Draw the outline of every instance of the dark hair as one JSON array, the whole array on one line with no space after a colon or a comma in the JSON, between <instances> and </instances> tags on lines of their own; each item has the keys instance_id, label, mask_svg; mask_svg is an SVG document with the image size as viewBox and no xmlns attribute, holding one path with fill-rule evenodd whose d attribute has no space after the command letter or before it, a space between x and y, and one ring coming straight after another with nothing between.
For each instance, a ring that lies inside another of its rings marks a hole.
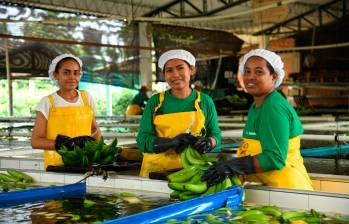
<instances>
[{"instance_id":1,"label":"dark hair","mask_svg":"<svg viewBox=\"0 0 349 224\"><path fill-rule=\"evenodd\" d=\"M67 57L65 58L64 58L57 63L55 68L55 72L58 72L63 62L67 61L71 59L74 59L72 60L76 61L80 68L81 70L80 64L75 58L71 57Z\"/></svg>"},{"instance_id":2,"label":"dark hair","mask_svg":"<svg viewBox=\"0 0 349 224\"><path fill-rule=\"evenodd\" d=\"M276 73L272 65L266 60L267 67L271 74Z\"/></svg>"}]
</instances>

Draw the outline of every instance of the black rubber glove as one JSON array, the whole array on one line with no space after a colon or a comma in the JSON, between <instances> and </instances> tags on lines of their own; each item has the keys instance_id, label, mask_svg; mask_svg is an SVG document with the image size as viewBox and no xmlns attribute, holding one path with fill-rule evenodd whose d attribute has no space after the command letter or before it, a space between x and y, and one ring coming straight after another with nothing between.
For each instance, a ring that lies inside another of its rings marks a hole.
<instances>
[{"instance_id":1,"label":"black rubber glove","mask_svg":"<svg viewBox=\"0 0 349 224\"><path fill-rule=\"evenodd\" d=\"M75 147L78 146L81 148L83 148L86 142L89 141L94 141L95 139L90 136L80 136L72 138L62 135L57 135L56 140L55 146L56 150L58 150L63 146L67 147L68 150L74 150Z\"/></svg>"},{"instance_id":2,"label":"black rubber glove","mask_svg":"<svg viewBox=\"0 0 349 224\"><path fill-rule=\"evenodd\" d=\"M63 135L57 135L55 141L55 147L56 151L58 150L64 145L69 149L66 144L67 144L67 143L71 138L67 136Z\"/></svg>"},{"instance_id":3,"label":"black rubber glove","mask_svg":"<svg viewBox=\"0 0 349 224\"><path fill-rule=\"evenodd\" d=\"M202 175L201 179L202 181L206 181L209 186L215 185L216 184L222 181L226 178L232 176L236 174L251 174L256 172L255 170L254 161L253 157L249 156L245 156L247 157L234 158L227 160L222 160L218 161L213 165Z\"/></svg>"},{"instance_id":4,"label":"black rubber glove","mask_svg":"<svg viewBox=\"0 0 349 224\"><path fill-rule=\"evenodd\" d=\"M89 136L80 136L72 138L69 141L73 147L74 148L76 146L80 146L78 147L83 148L85 146L86 142L91 141L95 141L95 139L93 137Z\"/></svg>"},{"instance_id":5,"label":"black rubber glove","mask_svg":"<svg viewBox=\"0 0 349 224\"><path fill-rule=\"evenodd\" d=\"M194 143L198 139L194 136L189 134L180 134L173 138L156 138L154 142L153 148L153 152L155 153L159 153L164 152L172 148L175 149L176 152L179 153L185 148L189 145Z\"/></svg>"},{"instance_id":6,"label":"black rubber glove","mask_svg":"<svg viewBox=\"0 0 349 224\"><path fill-rule=\"evenodd\" d=\"M194 146L197 151L202 154L204 153L208 153L209 152L213 149L212 144L210 137L201 137L195 144Z\"/></svg>"}]
</instances>

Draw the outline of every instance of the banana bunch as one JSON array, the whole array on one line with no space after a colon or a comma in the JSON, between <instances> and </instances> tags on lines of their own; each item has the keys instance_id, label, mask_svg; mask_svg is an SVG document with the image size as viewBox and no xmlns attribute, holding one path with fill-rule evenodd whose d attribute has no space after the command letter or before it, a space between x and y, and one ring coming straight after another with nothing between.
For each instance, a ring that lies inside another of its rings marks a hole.
<instances>
[{"instance_id":1,"label":"banana bunch","mask_svg":"<svg viewBox=\"0 0 349 224\"><path fill-rule=\"evenodd\" d=\"M206 170L215 162L218 161L216 157L209 156L205 154L201 154L194 149L190 146L183 150L181 154L180 153L183 169L167 176L168 181L169 181L168 185L173 191L169 196L174 199L186 200L200 196L212 194L226 189L234 185L242 185L238 177L234 176L230 178L227 178L221 182L215 185L208 187L206 182L201 181L201 177Z\"/></svg>"},{"instance_id":2,"label":"banana bunch","mask_svg":"<svg viewBox=\"0 0 349 224\"><path fill-rule=\"evenodd\" d=\"M250 223L315 223L322 223L321 218L323 215L313 209L309 211L283 211L279 208L275 206L261 206L259 207L252 207L247 210L241 211L237 214L237 221L242 221ZM327 223L338 223L336 222L329 222ZM329 218L326 219L330 220ZM342 222L337 222L340 223Z\"/></svg>"},{"instance_id":3,"label":"banana bunch","mask_svg":"<svg viewBox=\"0 0 349 224\"><path fill-rule=\"evenodd\" d=\"M78 147L78 146L73 149L75 150L69 150L64 146L57 151L62 157L65 166L81 166L85 167L91 165L89 164L95 163L104 165L109 164L115 161L117 157L121 150L121 148L117 146L117 138L114 139L110 145L105 145L103 137L101 137L98 143L91 141L86 142L83 148Z\"/></svg>"},{"instance_id":4,"label":"banana bunch","mask_svg":"<svg viewBox=\"0 0 349 224\"><path fill-rule=\"evenodd\" d=\"M24 173L13 169L7 169L7 174L5 173L0 173L0 188L5 192L9 191L11 189L19 190L24 189L26 188L26 184L28 183L32 183L33 181L32 177L31 177Z\"/></svg>"}]
</instances>

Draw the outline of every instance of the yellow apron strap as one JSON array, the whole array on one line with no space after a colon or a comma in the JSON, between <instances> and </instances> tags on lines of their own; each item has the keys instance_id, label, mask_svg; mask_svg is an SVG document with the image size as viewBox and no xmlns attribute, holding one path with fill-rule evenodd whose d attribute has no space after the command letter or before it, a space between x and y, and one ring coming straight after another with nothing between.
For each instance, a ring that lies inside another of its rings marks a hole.
<instances>
[{"instance_id":1,"label":"yellow apron strap","mask_svg":"<svg viewBox=\"0 0 349 224\"><path fill-rule=\"evenodd\" d=\"M191 132L192 135L197 136L201 136L202 132L202 128L204 132L202 136L206 136L206 129L204 124L205 122L205 117L200 106L201 98L200 91L196 90L197 96L197 97L194 103L194 106L196 110L195 120L196 118L195 127L197 128L193 128Z\"/></svg>"},{"instance_id":2,"label":"yellow apron strap","mask_svg":"<svg viewBox=\"0 0 349 224\"><path fill-rule=\"evenodd\" d=\"M88 99L87 101L86 91L85 90L81 90L80 92L83 102L85 106L89 106Z\"/></svg>"},{"instance_id":3,"label":"yellow apron strap","mask_svg":"<svg viewBox=\"0 0 349 224\"><path fill-rule=\"evenodd\" d=\"M48 98L51 105L51 110L54 111L55 111L55 105L53 97L53 95L49 95Z\"/></svg>"},{"instance_id":4,"label":"yellow apron strap","mask_svg":"<svg viewBox=\"0 0 349 224\"><path fill-rule=\"evenodd\" d=\"M201 100L200 91L196 90L197 95L197 99L196 99L194 104L195 108L197 111L201 110L200 105L201 104L199 104Z\"/></svg>"},{"instance_id":5,"label":"yellow apron strap","mask_svg":"<svg viewBox=\"0 0 349 224\"><path fill-rule=\"evenodd\" d=\"M165 93L163 90L161 93L160 91L159 97L159 101L160 101L158 105L154 110L154 114L155 115L155 113L156 113L159 108L160 110L160 108L162 105L164 99L164 95ZM156 116L154 116L152 116L154 117Z\"/></svg>"}]
</instances>

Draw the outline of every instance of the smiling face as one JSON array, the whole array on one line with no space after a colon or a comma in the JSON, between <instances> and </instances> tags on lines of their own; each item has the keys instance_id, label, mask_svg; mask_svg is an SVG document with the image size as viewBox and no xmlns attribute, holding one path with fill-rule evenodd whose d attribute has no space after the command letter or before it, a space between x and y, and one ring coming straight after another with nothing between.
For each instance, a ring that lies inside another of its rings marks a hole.
<instances>
[{"instance_id":1,"label":"smiling face","mask_svg":"<svg viewBox=\"0 0 349 224\"><path fill-rule=\"evenodd\" d=\"M60 88L60 89L67 90L71 90L76 89L80 81L81 77L81 71L79 63L73 59L68 58L70 59L64 59L60 62L57 65L56 69L54 73L54 76Z\"/></svg>"},{"instance_id":2,"label":"smiling face","mask_svg":"<svg viewBox=\"0 0 349 224\"><path fill-rule=\"evenodd\" d=\"M244 72L243 77L242 75L244 85L248 93L255 97L260 97L267 96L274 88L275 83L277 76L275 72L271 73L267 65L267 61L261 57L255 56L251 56L247 61L245 65Z\"/></svg>"},{"instance_id":3,"label":"smiling face","mask_svg":"<svg viewBox=\"0 0 349 224\"><path fill-rule=\"evenodd\" d=\"M172 89L176 91L190 89L190 81L191 77L195 72L195 67L190 65L186 62L180 59L172 59L168 61L167 61L165 65L164 66L164 77L166 81L171 88Z\"/></svg>"}]
</instances>

